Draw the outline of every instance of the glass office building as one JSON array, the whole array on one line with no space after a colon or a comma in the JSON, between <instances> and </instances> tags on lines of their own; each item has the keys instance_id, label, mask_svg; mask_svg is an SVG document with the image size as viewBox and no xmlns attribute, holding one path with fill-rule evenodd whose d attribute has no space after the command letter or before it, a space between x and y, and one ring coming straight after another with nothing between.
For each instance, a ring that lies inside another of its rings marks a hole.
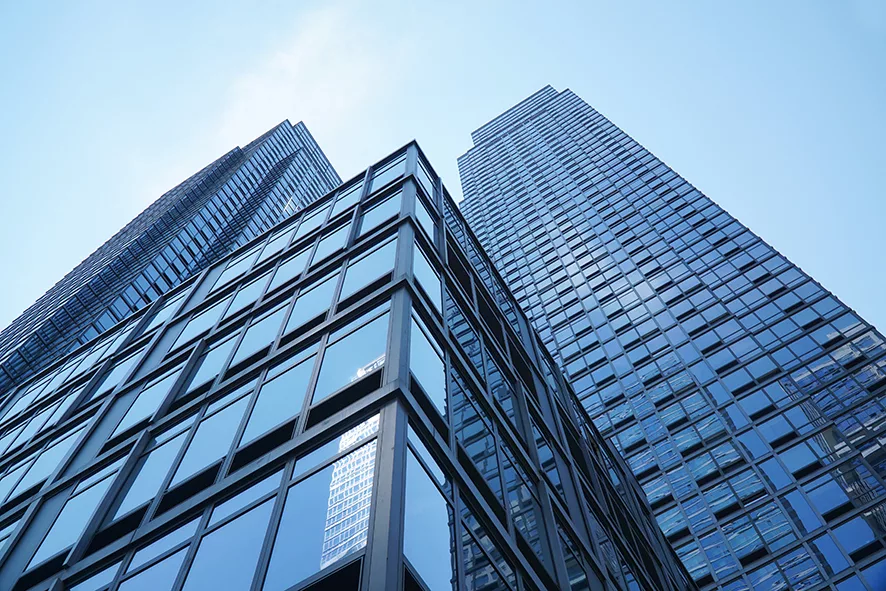
<instances>
[{"instance_id":1,"label":"glass office building","mask_svg":"<svg viewBox=\"0 0 886 591\"><path fill-rule=\"evenodd\" d=\"M618 449L641 484L662 529L700 588L729 590L824 589L843 591L886 590L886 455L882 452L886 374L883 336L845 305L574 94L546 87L472 133L474 146L458 160L465 197L460 208L599 429Z\"/></svg>"},{"instance_id":2,"label":"glass office building","mask_svg":"<svg viewBox=\"0 0 886 591\"><path fill-rule=\"evenodd\" d=\"M0 333L0 394L25 380L61 354L79 346L156 300L159 296L306 204L338 186L340 179L302 122L293 126L286 120L243 148L235 148L165 194L88 257Z\"/></svg>"},{"instance_id":3,"label":"glass office building","mask_svg":"<svg viewBox=\"0 0 886 591\"><path fill-rule=\"evenodd\" d=\"M308 590L573 590L613 591L694 589L694 585L649 512L640 487L614 449L600 436L415 143L411 143L321 198L63 355L12 391L0 408L0 588L21 591Z\"/></svg>"}]
</instances>

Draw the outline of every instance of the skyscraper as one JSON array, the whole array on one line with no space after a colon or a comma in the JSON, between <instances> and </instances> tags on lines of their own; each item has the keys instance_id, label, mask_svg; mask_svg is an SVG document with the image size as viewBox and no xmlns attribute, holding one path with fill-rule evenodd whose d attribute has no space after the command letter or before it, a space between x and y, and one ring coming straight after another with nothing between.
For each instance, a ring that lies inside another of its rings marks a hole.
<instances>
[{"instance_id":1,"label":"skyscraper","mask_svg":"<svg viewBox=\"0 0 886 591\"><path fill-rule=\"evenodd\" d=\"M886 378L883 336L840 301L569 90L557 92L549 85L472 133L474 146L458 160L464 195L461 210L604 436L611 439L640 481L662 528L700 588L886 590L886 456L882 451Z\"/></svg>"},{"instance_id":2,"label":"skyscraper","mask_svg":"<svg viewBox=\"0 0 886 591\"><path fill-rule=\"evenodd\" d=\"M411 143L202 270L68 353L61 354L10 393L0 407L0 589L94 591L296 590L521 591L564 589L576 591L690 590L695 586L651 517L636 479L591 423L415 142Z\"/></svg>"},{"instance_id":3,"label":"skyscraper","mask_svg":"<svg viewBox=\"0 0 886 591\"><path fill-rule=\"evenodd\" d=\"M340 179L302 122L294 126L286 120L243 148L237 147L165 194L89 256L0 333L0 394L29 377L58 355L83 344L149 303L288 215L337 186Z\"/></svg>"}]
</instances>

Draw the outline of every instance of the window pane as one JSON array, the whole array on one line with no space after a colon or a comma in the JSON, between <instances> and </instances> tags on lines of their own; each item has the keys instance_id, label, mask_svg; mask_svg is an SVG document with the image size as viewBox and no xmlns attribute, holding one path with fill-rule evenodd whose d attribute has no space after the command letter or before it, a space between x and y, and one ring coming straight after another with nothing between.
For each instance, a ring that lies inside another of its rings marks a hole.
<instances>
[{"instance_id":1,"label":"window pane","mask_svg":"<svg viewBox=\"0 0 886 591\"><path fill-rule=\"evenodd\" d=\"M11 496L21 493L32 487L52 474L73 446L82 430L81 428L78 431L66 437L53 445L41 453L37 459L28 469L24 476L12 492ZM0 484L0 491L4 486Z\"/></svg>"},{"instance_id":2,"label":"window pane","mask_svg":"<svg viewBox=\"0 0 886 591\"><path fill-rule=\"evenodd\" d=\"M285 307L282 307L257 321L253 320L244 335L230 364L232 366L261 350L273 344L279 331L285 312Z\"/></svg>"},{"instance_id":3,"label":"window pane","mask_svg":"<svg viewBox=\"0 0 886 591\"><path fill-rule=\"evenodd\" d=\"M379 415L375 415L318 448L299 458L296 463L293 476L299 476L320 465L336 454L344 451L373 436L378 432L379 422Z\"/></svg>"},{"instance_id":4,"label":"window pane","mask_svg":"<svg viewBox=\"0 0 886 591\"><path fill-rule=\"evenodd\" d=\"M225 361L228 357L236 341L236 338L230 338L214 346L205 354L193 379L188 389L192 390L204 384L208 381L212 381L219 373Z\"/></svg>"},{"instance_id":5,"label":"window pane","mask_svg":"<svg viewBox=\"0 0 886 591\"><path fill-rule=\"evenodd\" d=\"M114 431L112 436L119 434L140 421L153 415L167 395L184 367L179 367L171 373L150 385L140 392Z\"/></svg>"},{"instance_id":6,"label":"window pane","mask_svg":"<svg viewBox=\"0 0 886 591\"><path fill-rule=\"evenodd\" d=\"M434 186L435 184L432 178L434 178L428 171L423 161L419 158L416 172L419 182L426 194L433 203L434 199Z\"/></svg>"},{"instance_id":7,"label":"window pane","mask_svg":"<svg viewBox=\"0 0 886 591\"><path fill-rule=\"evenodd\" d=\"M171 316L188 291L186 291L166 302L161 309L157 312L148 325L142 332L144 334L163 323Z\"/></svg>"},{"instance_id":8,"label":"window pane","mask_svg":"<svg viewBox=\"0 0 886 591\"><path fill-rule=\"evenodd\" d=\"M248 397L244 397L201 422L171 482L171 487L196 473L203 468L225 456L228 451L232 440L240 423L247 405Z\"/></svg>"},{"instance_id":9,"label":"window pane","mask_svg":"<svg viewBox=\"0 0 886 591\"><path fill-rule=\"evenodd\" d=\"M452 509L410 450L407 455L406 487L404 533L404 554L427 585L430 591L444 591L456 588L452 562L455 539L453 527L455 519Z\"/></svg>"},{"instance_id":10,"label":"window pane","mask_svg":"<svg viewBox=\"0 0 886 591\"><path fill-rule=\"evenodd\" d=\"M383 364L385 356L388 326L388 314L386 313L327 347L323 358L312 402L316 403L342 387L361 378Z\"/></svg>"},{"instance_id":11,"label":"window pane","mask_svg":"<svg viewBox=\"0 0 886 591\"><path fill-rule=\"evenodd\" d=\"M289 258L279 266L268 289L270 291L290 280L301 275L305 267L310 253L310 249L306 249Z\"/></svg>"},{"instance_id":12,"label":"window pane","mask_svg":"<svg viewBox=\"0 0 886 591\"><path fill-rule=\"evenodd\" d=\"M188 549L185 548L120 584L117 591L163 591L171 589Z\"/></svg>"},{"instance_id":13,"label":"window pane","mask_svg":"<svg viewBox=\"0 0 886 591\"><path fill-rule=\"evenodd\" d=\"M367 533L375 460L376 442L372 441L323 470L290 488L286 500L263 589L267 591L281 591L334 563L349 553L365 546Z\"/></svg>"},{"instance_id":14,"label":"window pane","mask_svg":"<svg viewBox=\"0 0 886 591\"><path fill-rule=\"evenodd\" d=\"M199 519L196 519L172 531L159 539L140 549L135 553L130 563L127 567L126 572L131 572L178 545L193 537L199 524Z\"/></svg>"},{"instance_id":15,"label":"window pane","mask_svg":"<svg viewBox=\"0 0 886 591\"><path fill-rule=\"evenodd\" d=\"M433 243L435 235L434 229L435 225L433 219L422 200L417 198L416 201L416 214L419 224L431 239Z\"/></svg>"},{"instance_id":16,"label":"window pane","mask_svg":"<svg viewBox=\"0 0 886 591\"><path fill-rule=\"evenodd\" d=\"M282 472L278 472L253 485L228 500L218 504L213 510L209 524L210 526L222 520L248 504L279 488Z\"/></svg>"},{"instance_id":17,"label":"window pane","mask_svg":"<svg viewBox=\"0 0 886 591\"><path fill-rule=\"evenodd\" d=\"M328 256L344 247L346 244L350 229L350 224L346 224L319 241L316 251L312 260L312 264L315 264Z\"/></svg>"},{"instance_id":18,"label":"window pane","mask_svg":"<svg viewBox=\"0 0 886 591\"><path fill-rule=\"evenodd\" d=\"M108 477L83 492L68 500L29 564L29 567L40 563L73 544L82 533L90 518L112 482L114 478Z\"/></svg>"},{"instance_id":19,"label":"window pane","mask_svg":"<svg viewBox=\"0 0 886 591\"><path fill-rule=\"evenodd\" d=\"M330 217L333 217L354 205L360 200L363 184L361 181L342 191L337 199L331 215Z\"/></svg>"},{"instance_id":20,"label":"window pane","mask_svg":"<svg viewBox=\"0 0 886 591\"><path fill-rule=\"evenodd\" d=\"M391 218L395 216L399 215L401 208L402 194L398 192L387 199L367 210L363 215L360 231L361 234L365 233Z\"/></svg>"},{"instance_id":21,"label":"window pane","mask_svg":"<svg viewBox=\"0 0 886 591\"><path fill-rule=\"evenodd\" d=\"M183 587L184 591L192 590L223 589L232 591L249 589L252 581L273 506L273 501L269 500L205 536L201 541Z\"/></svg>"},{"instance_id":22,"label":"window pane","mask_svg":"<svg viewBox=\"0 0 886 591\"><path fill-rule=\"evenodd\" d=\"M403 174L405 170L405 155L398 158L393 162L387 164L382 168L374 173L370 190L375 191L389 183Z\"/></svg>"},{"instance_id":23,"label":"window pane","mask_svg":"<svg viewBox=\"0 0 886 591\"><path fill-rule=\"evenodd\" d=\"M313 356L291 369L262 385L254 406L248 421L241 442L247 442L273 427L291 419L300 412L304 402L310 377L313 369L315 357Z\"/></svg>"},{"instance_id":24,"label":"window pane","mask_svg":"<svg viewBox=\"0 0 886 591\"><path fill-rule=\"evenodd\" d=\"M440 354L427 337L425 328L419 325L420 321L413 316L411 326L410 349L410 370L441 415L446 416L445 366Z\"/></svg>"},{"instance_id":25,"label":"window pane","mask_svg":"<svg viewBox=\"0 0 886 591\"><path fill-rule=\"evenodd\" d=\"M287 323L284 332L288 332L323 313L327 312L332 304L332 298L337 285L338 275L336 274L310 287L308 291L300 292Z\"/></svg>"},{"instance_id":26,"label":"window pane","mask_svg":"<svg viewBox=\"0 0 886 591\"><path fill-rule=\"evenodd\" d=\"M428 259L421 249L416 245L414 245L413 264L414 276L422 289L428 296L438 311L442 312L441 282L439 276L433 268Z\"/></svg>"},{"instance_id":27,"label":"window pane","mask_svg":"<svg viewBox=\"0 0 886 591\"><path fill-rule=\"evenodd\" d=\"M190 320L183 331L173 344L173 348L177 347L184 344L193 338L209 329L215 325L229 301L229 297L195 316Z\"/></svg>"},{"instance_id":28,"label":"window pane","mask_svg":"<svg viewBox=\"0 0 886 591\"><path fill-rule=\"evenodd\" d=\"M268 280L270 273L268 273L241 287L234 298L230 306L225 312L223 317L226 318L254 303L263 292Z\"/></svg>"},{"instance_id":29,"label":"window pane","mask_svg":"<svg viewBox=\"0 0 886 591\"><path fill-rule=\"evenodd\" d=\"M384 274L389 274L393 270L396 253L396 239L386 244L355 261L350 263L346 271L341 294L339 299L342 300Z\"/></svg>"},{"instance_id":30,"label":"window pane","mask_svg":"<svg viewBox=\"0 0 886 591\"><path fill-rule=\"evenodd\" d=\"M329 210L328 206L323 208L308 215L301 223L294 239L294 241L306 235L312 231L320 227L324 221Z\"/></svg>"},{"instance_id":31,"label":"window pane","mask_svg":"<svg viewBox=\"0 0 886 591\"><path fill-rule=\"evenodd\" d=\"M283 250L288 245L290 238L295 234L295 226L293 226L282 233L277 235L269 241L259 258L259 262L266 260Z\"/></svg>"},{"instance_id":32,"label":"window pane","mask_svg":"<svg viewBox=\"0 0 886 591\"><path fill-rule=\"evenodd\" d=\"M213 288L213 290L225 285L235 278L245 273L249 268L257 257L260 246L252 249L246 253L230 261L227 267L220 276Z\"/></svg>"},{"instance_id":33,"label":"window pane","mask_svg":"<svg viewBox=\"0 0 886 591\"><path fill-rule=\"evenodd\" d=\"M115 520L154 497L157 493L185 439L185 434L181 434L150 452L139 470L137 475L115 515Z\"/></svg>"},{"instance_id":34,"label":"window pane","mask_svg":"<svg viewBox=\"0 0 886 591\"><path fill-rule=\"evenodd\" d=\"M110 583L114 578L120 566L120 562L109 567L70 587L70 591L94 591Z\"/></svg>"}]
</instances>

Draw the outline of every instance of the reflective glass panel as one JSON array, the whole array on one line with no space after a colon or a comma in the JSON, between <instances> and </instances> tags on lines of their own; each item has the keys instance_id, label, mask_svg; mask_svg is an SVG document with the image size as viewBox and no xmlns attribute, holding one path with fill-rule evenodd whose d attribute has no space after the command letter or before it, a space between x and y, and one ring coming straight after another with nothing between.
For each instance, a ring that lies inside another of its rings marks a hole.
<instances>
[{"instance_id":1,"label":"reflective glass panel","mask_svg":"<svg viewBox=\"0 0 886 591\"><path fill-rule=\"evenodd\" d=\"M333 564L351 552L365 546L367 533L375 460L376 442L372 441L289 489L263 587L264 591L281 591Z\"/></svg>"},{"instance_id":2,"label":"reflective glass panel","mask_svg":"<svg viewBox=\"0 0 886 591\"><path fill-rule=\"evenodd\" d=\"M344 247L346 244L350 229L350 224L346 224L327 236L321 239L318 244L311 264L315 264L328 256Z\"/></svg>"},{"instance_id":3,"label":"reflective glass panel","mask_svg":"<svg viewBox=\"0 0 886 591\"><path fill-rule=\"evenodd\" d=\"M361 378L384 364L387 341L388 321L388 314L386 313L330 345L325 350L312 401L316 403L340 388Z\"/></svg>"},{"instance_id":4,"label":"reflective glass panel","mask_svg":"<svg viewBox=\"0 0 886 591\"><path fill-rule=\"evenodd\" d=\"M248 398L244 397L210 417L203 420L200 424L182 459L170 486L173 486L201 470L205 467L225 456L242 418L247 405Z\"/></svg>"},{"instance_id":5,"label":"reflective glass panel","mask_svg":"<svg viewBox=\"0 0 886 591\"><path fill-rule=\"evenodd\" d=\"M308 259L310 255L310 250L306 249L289 258L278 267L268 289L269 292L279 286L292 279L301 275L305 268Z\"/></svg>"},{"instance_id":6,"label":"reflective glass panel","mask_svg":"<svg viewBox=\"0 0 886 591\"><path fill-rule=\"evenodd\" d=\"M379 277L389 273L393 270L396 253L396 240L389 242L373 251L352 262L348 265L342 287L340 298L342 300Z\"/></svg>"},{"instance_id":7,"label":"reflective glass panel","mask_svg":"<svg viewBox=\"0 0 886 591\"><path fill-rule=\"evenodd\" d=\"M441 415L446 416L446 401L445 368L443 360L439 351L432 343L427 336L426 329L414 315L411 324L410 349L410 370Z\"/></svg>"},{"instance_id":8,"label":"reflective glass panel","mask_svg":"<svg viewBox=\"0 0 886 591\"><path fill-rule=\"evenodd\" d=\"M259 351L273 344L279 331L285 312L285 307L282 307L258 320L253 320L247 329L229 365L233 366Z\"/></svg>"},{"instance_id":9,"label":"reflective glass panel","mask_svg":"<svg viewBox=\"0 0 886 591\"><path fill-rule=\"evenodd\" d=\"M303 405L314 364L315 357L312 356L278 376L262 385L249 418L242 438L242 442L247 442L277 425L289 420L300 412Z\"/></svg>"},{"instance_id":10,"label":"reflective glass panel","mask_svg":"<svg viewBox=\"0 0 886 591\"><path fill-rule=\"evenodd\" d=\"M285 328L284 332L288 332L323 313L328 311L332 304L332 300L338 280L338 273L307 288L307 291L303 291L299 294Z\"/></svg>"},{"instance_id":11,"label":"reflective glass panel","mask_svg":"<svg viewBox=\"0 0 886 591\"><path fill-rule=\"evenodd\" d=\"M410 450L407 455L406 488L404 528L404 554L427 585L430 591L448 591L456 588L452 559L455 541L454 525L455 519L454 512Z\"/></svg>"},{"instance_id":12,"label":"reflective glass panel","mask_svg":"<svg viewBox=\"0 0 886 591\"><path fill-rule=\"evenodd\" d=\"M187 552L185 548L148 568L120 584L117 591L163 591L171 589Z\"/></svg>"},{"instance_id":13,"label":"reflective glass panel","mask_svg":"<svg viewBox=\"0 0 886 591\"><path fill-rule=\"evenodd\" d=\"M183 587L183 591L213 589L223 589L233 591L249 589L252 581L273 506L273 499L264 503L231 521L202 538Z\"/></svg>"},{"instance_id":14,"label":"reflective glass panel","mask_svg":"<svg viewBox=\"0 0 886 591\"><path fill-rule=\"evenodd\" d=\"M368 209L363 215L360 231L361 234L365 233L393 217L399 215L401 209L402 193L398 192L381 202Z\"/></svg>"},{"instance_id":15,"label":"reflective glass panel","mask_svg":"<svg viewBox=\"0 0 886 591\"><path fill-rule=\"evenodd\" d=\"M90 518L112 482L113 478L108 477L97 484L69 499L47 534L28 566L34 566L53 556L62 550L70 546L80 537Z\"/></svg>"},{"instance_id":16,"label":"reflective glass panel","mask_svg":"<svg viewBox=\"0 0 886 591\"><path fill-rule=\"evenodd\" d=\"M434 306L442 313L442 306L441 283L439 276L434 270L427 257L417 245L414 245L413 264L413 269L415 277L422 289L429 297Z\"/></svg>"}]
</instances>

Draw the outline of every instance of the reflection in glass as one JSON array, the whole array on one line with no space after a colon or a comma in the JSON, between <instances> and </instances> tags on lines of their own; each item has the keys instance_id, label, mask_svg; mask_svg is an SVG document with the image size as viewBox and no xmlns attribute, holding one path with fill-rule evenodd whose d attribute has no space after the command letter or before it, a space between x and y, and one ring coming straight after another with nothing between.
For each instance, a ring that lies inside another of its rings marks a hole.
<instances>
[{"instance_id":1,"label":"reflection in glass","mask_svg":"<svg viewBox=\"0 0 886 591\"><path fill-rule=\"evenodd\" d=\"M333 232L320 240L318 244L311 264L315 264L335 252L342 248L346 245L350 229L350 223L348 223Z\"/></svg>"},{"instance_id":2,"label":"reflection in glass","mask_svg":"<svg viewBox=\"0 0 886 591\"><path fill-rule=\"evenodd\" d=\"M209 417L202 420L187 449L171 482L171 487L182 481L223 457L227 454L231 442L244 414L248 400L246 396Z\"/></svg>"},{"instance_id":3,"label":"reflection in glass","mask_svg":"<svg viewBox=\"0 0 886 591\"><path fill-rule=\"evenodd\" d=\"M137 475L125 496L115 515L115 519L120 517L154 497L158 491L185 439L185 434L181 434L151 451L143 461Z\"/></svg>"},{"instance_id":4,"label":"reflection in glass","mask_svg":"<svg viewBox=\"0 0 886 591\"><path fill-rule=\"evenodd\" d=\"M73 544L80 536L93 513L113 480L110 476L100 482L71 498L66 502L61 512L55 521L29 564L29 567L40 563Z\"/></svg>"},{"instance_id":5,"label":"reflection in glass","mask_svg":"<svg viewBox=\"0 0 886 591\"><path fill-rule=\"evenodd\" d=\"M271 428L295 417L300 412L304 402L315 359L313 355L297 365L262 385L247 423L241 441L247 442Z\"/></svg>"},{"instance_id":6,"label":"reflection in glass","mask_svg":"<svg viewBox=\"0 0 886 591\"><path fill-rule=\"evenodd\" d=\"M268 289L269 292L286 282L301 275L306 265L310 253L310 249L305 249L283 262L277 269Z\"/></svg>"},{"instance_id":7,"label":"reflection in glass","mask_svg":"<svg viewBox=\"0 0 886 591\"><path fill-rule=\"evenodd\" d=\"M236 341L236 337L232 337L220 343L213 345L211 349L203 356L196 374L192 380L189 389L192 390L204 384L209 381L214 381L232 350Z\"/></svg>"},{"instance_id":8,"label":"reflection in glass","mask_svg":"<svg viewBox=\"0 0 886 591\"><path fill-rule=\"evenodd\" d=\"M113 432L112 436L119 434L144 419L149 417L155 413L182 371L184 366L180 366L171 373L149 385L141 391Z\"/></svg>"},{"instance_id":9,"label":"reflection in glass","mask_svg":"<svg viewBox=\"0 0 886 591\"><path fill-rule=\"evenodd\" d=\"M259 320L254 320L248 328L245 333L230 364L232 367L241 361L245 359L268 346L273 344L279 331L285 311L285 307L281 307L275 311L265 316Z\"/></svg>"},{"instance_id":10,"label":"reflection in glass","mask_svg":"<svg viewBox=\"0 0 886 591\"><path fill-rule=\"evenodd\" d=\"M185 580L183 591L212 589L223 589L227 591L249 590L252 581L273 506L273 500L268 500L202 538L191 567Z\"/></svg>"},{"instance_id":11,"label":"reflection in glass","mask_svg":"<svg viewBox=\"0 0 886 591\"><path fill-rule=\"evenodd\" d=\"M393 270L396 251L396 240L393 240L356 260L348 265L339 300L342 300L379 277L389 273Z\"/></svg>"},{"instance_id":12,"label":"reflection in glass","mask_svg":"<svg viewBox=\"0 0 886 591\"><path fill-rule=\"evenodd\" d=\"M410 450L407 455L406 488L404 530L404 554L431 591L445 591L456 588L452 558L454 551L454 515L453 510Z\"/></svg>"},{"instance_id":13,"label":"reflection in glass","mask_svg":"<svg viewBox=\"0 0 886 591\"><path fill-rule=\"evenodd\" d=\"M173 348L186 343L198 335L208 330L215 325L231 298L226 298L195 316L190 320L173 345Z\"/></svg>"},{"instance_id":14,"label":"reflection in glass","mask_svg":"<svg viewBox=\"0 0 886 591\"><path fill-rule=\"evenodd\" d=\"M420 226L425 231L433 243L435 235L435 225L433 219L427 209L422 200L417 198L416 201L416 215Z\"/></svg>"},{"instance_id":15,"label":"reflection in glass","mask_svg":"<svg viewBox=\"0 0 886 591\"><path fill-rule=\"evenodd\" d=\"M327 312L332 304L332 299L337 284L338 273L326 279L314 284L301 292L296 301L284 331L286 333L323 313Z\"/></svg>"},{"instance_id":16,"label":"reflection in glass","mask_svg":"<svg viewBox=\"0 0 886 591\"><path fill-rule=\"evenodd\" d=\"M371 190L374 191L384 186L402 175L405 170L405 155L389 163L379 170L374 172L371 185Z\"/></svg>"},{"instance_id":17,"label":"reflection in glass","mask_svg":"<svg viewBox=\"0 0 886 591\"><path fill-rule=\"evenodd\" d=\"M442 313L441 281L438 275L429 262L427 257L418 246L414 243L413 264L413 270L415 277L422 289L428 296L438 311Z\"/></svg>"},{"instance_id":18,"label":"reflection in glass","mask_svg":"<svg viewBox=\"0 0 886 591\"><path fill-rule=\"evenodd\" d=\"M398 192L392 196L379 203L366 211L363 215L360 231L363 234L376 227L393 217L399 215L401 209L402 193Z\"/></svg>"},{"instance_id":19,"label":"reflection in glass","mask_svg":"<svg viewBox=\"0 0 886 591\"><path fill-rule=\"evenodd\" d=\"M446 416L446 405L445 368L441 353L428 338L426 329L413 314L411 325L410 348L410 370L441 415Z\"/></svg>"},{"instance_id":20,"label":"reflection in glass","mask_svg":"<svg viewBox=\"0 0 886 591\"><path fill-rule=\"evenodd\" d=\"M388 329L388 314L386 313L330 345L326 348L317 381L312 403L318 402L340 388L365 376L384 364Z\"/></svg>"},{"instance_id":21,"label":"reflection in glass","mask_svg":"<svg viewBox=\"0 0 886 591\"><path fill-rule=\"evenodd\" d=\"M118 591L157 591L171 589L187 552L186 547L178 552L153 565L131 578L126 580L118 586Z\"/></svg>"},{"instance_id":22,"label":"reflection in glass","mask_svg":"<svg viewBox=\"0 0 886 591\"><path fill-rule=\"evenodd\" d=\"M281 591L325 568L366 544L377 441L371 441L333 464L291 487L287 496L263 588L266 591ZM346 433L340 441L341 450L348 447L352 439L361 436L359 425L352 436Z\"/></svg>"}]
</instances>

